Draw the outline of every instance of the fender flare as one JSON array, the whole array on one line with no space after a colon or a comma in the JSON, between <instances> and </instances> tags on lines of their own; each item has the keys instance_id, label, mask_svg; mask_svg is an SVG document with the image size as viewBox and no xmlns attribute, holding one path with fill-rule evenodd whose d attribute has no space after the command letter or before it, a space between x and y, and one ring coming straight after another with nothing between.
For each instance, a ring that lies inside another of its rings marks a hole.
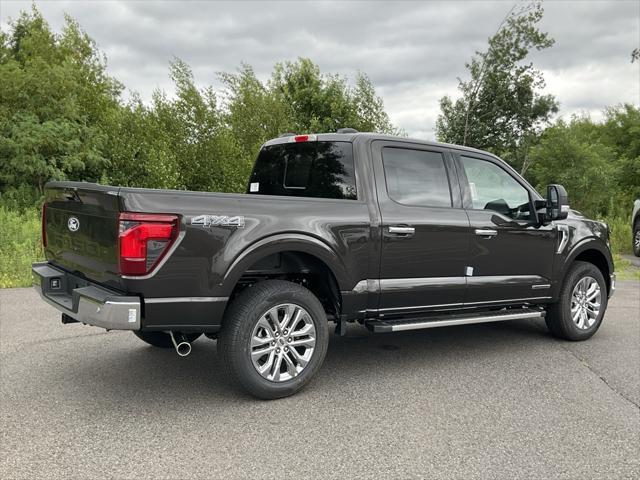
<instances>
[{"instance_id":1,"label":"fender flare","mask_svg":"<svg viewBox=\"0 0 640 480\"><path fill-rule=\"evenodd\" d=\"M614 266L611 254L601 239L595 236L583 239L571 248L571 249L565 258L561 270L561 276L562 282L559 282L559 289L562 284L569 268L575 260L577 256L586 251L591 250L598 251L604 258L607 264L609 274L613 273L614 269ZM605 274L605 281L609 284L609 279Z\"/></svg>"},{"instance_id":2,"label":"fender flare","mask_svg":"<svg viewBox=\"0 0 640 480\"><path fill-rule=\"evenodd\" d=\"M334 276L341 290L350 290L351 280L348 271L339 255L326 243L314 237L303 234L277 234L259 240L253 243L240 252L231 264L223 276L221 284L225 295L229 297L243 273L252 265L261 259L272 254L288 251L302 252L314 256L320 260L327 266Z\"/></svg>"}]
</instances>

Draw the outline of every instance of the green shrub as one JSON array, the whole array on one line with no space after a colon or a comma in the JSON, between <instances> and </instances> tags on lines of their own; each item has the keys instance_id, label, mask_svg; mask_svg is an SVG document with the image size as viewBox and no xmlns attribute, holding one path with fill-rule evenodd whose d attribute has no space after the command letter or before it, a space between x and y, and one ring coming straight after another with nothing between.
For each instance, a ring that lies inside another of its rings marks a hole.
<instances>
[{"instance_id":1,"label":"green shrub","mask_svg":"<svg viewBox=\"0 0 640 480\"><path fill-rule=\"evenodd\" d=\"M40 212L34 209L27 210L22 213L0 206L0 288L31 286L31 263L43 258L43 254L40 237L41 233Z\"/></svg>"},{"instance_id":2,"label":"green shrub","mask_svg":"<svg viewBox=\"0 0 640 480\"><path fill-rule=\"evenodd\" d=\"M632 243L631 220L627 217L618 216L614 217L607 217L602 220L609 225L610 231L610 239L612 252L617 254L630 253L632 249Z\"/></svg>"}]
</instances>

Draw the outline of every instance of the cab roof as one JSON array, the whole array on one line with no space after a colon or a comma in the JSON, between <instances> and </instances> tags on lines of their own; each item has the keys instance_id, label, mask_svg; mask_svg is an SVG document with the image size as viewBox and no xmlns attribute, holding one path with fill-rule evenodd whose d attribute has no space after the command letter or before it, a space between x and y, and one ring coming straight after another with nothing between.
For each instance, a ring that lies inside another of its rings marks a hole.
<instances>
[{"instance_id":1,"label":"cab roof","mask_svg":"<svg viewBox=\"0 0 640 480\"><path fill-rule=\"evenodd\" d=\"M495 157L492 153L470 147L452 144L425 140L371 132L352 132L348 133L329 133L307 134L286 134L267 141L262 147L288 143L310 141L334 141L351 142L383 140L392 141L438 147L478 153ZM307 137L306 139L297 140L302 137Z\"/></svg>"}]
</instances>

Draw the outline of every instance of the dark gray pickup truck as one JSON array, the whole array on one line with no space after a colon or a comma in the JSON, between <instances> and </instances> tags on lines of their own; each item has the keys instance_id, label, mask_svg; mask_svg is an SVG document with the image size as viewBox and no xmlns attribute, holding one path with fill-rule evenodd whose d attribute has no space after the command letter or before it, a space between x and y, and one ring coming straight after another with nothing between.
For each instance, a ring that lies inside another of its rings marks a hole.
<instances>
[{"instance_id":1,"label":"dark gray pickup truck","mask_svg":"<svg viewBox=\"0 0 640 480\"><path fill-rule=\"evenodd\" d=\"M490 153L457 146L344 130L337 133L312 135L285 135L262 146L244 194L231 194L140 189L71 182L50 182L46 187L42 232L47 262L33 264L34 284L45 300L62 312L63 323L80 322L109 329L130 330L147 344L175 349L181 356L190 353L192 341L202 335L218 340L218 350L231 376L250 393L263 399L289 396L304 386L322 365L329 341L329 321L334 322L337 334L344 334L347 322L360 322L373 332L389 332L496 321L543 318L552 334L571 341L590 338L601 324L615 280L607 226L569 209L566 192L560 185L550 185L545 200L509 166Z\"/></svg>"}]
</instances>

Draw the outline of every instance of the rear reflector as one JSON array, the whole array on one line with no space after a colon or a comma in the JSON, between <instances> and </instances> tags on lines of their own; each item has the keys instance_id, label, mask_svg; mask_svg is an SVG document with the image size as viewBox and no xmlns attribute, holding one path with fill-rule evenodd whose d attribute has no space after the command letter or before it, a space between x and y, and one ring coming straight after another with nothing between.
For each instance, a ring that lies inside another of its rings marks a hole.
<instances>
[{"instance_id":1,"label":"rear reflector","mask_svg":"<svg viewBox=\"0 0 640 480\"><path fill-rule=\"evenodd\" d=\"M151 272L160 262L176 239L179 231L177 215L137 213L122 212L119 216L119 266L120 274L131 276L145 275Z\"/></svg>"}]
</instances>

